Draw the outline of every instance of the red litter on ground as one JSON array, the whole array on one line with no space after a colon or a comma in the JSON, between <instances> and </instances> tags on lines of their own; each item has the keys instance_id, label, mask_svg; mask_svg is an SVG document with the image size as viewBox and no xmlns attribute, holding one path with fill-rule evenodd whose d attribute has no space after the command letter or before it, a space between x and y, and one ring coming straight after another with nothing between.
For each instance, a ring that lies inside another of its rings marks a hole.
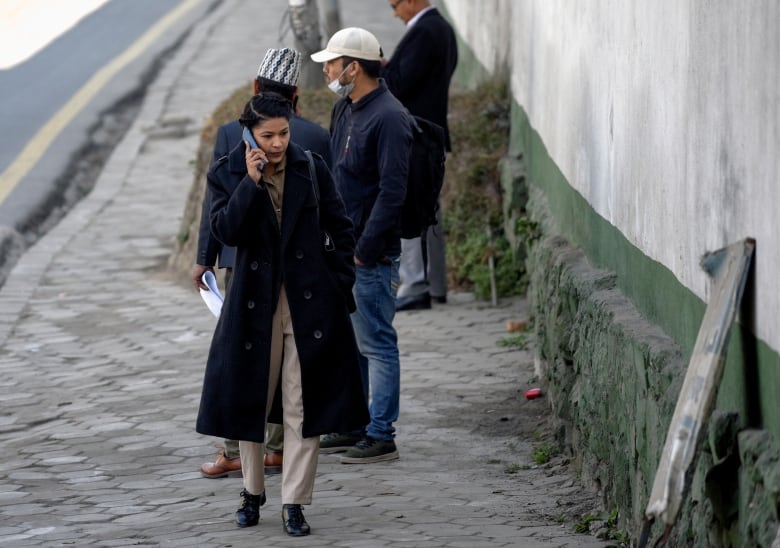
<instances>
[{"instance_id":1,"label":"red litter on ground","mask_svg":"<svg viewBox=\"0 0 780 548\"><path fill-rule=\"evenodd\" d=\"M542 394L542 390L539 388L533 388L525 391L525 395L526 399L530 399L528 400L539 398Z\"/></svg>"}]
</instances>

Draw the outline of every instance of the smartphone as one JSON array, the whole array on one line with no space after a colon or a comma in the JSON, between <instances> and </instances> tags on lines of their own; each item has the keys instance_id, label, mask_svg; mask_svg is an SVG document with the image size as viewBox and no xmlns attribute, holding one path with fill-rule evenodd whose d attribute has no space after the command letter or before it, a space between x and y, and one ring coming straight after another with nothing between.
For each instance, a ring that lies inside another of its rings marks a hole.
<instances>
[{"instance_id":1,"label":"smartphone","mask_svg":"<svg viewBox=\"0 0 780 548\"><path fill-rule=\"evenodd\" d=\"M253 149L260 148L257 143L252 134L249 128L244 127L242 136L244 141L246 142L248 147ZM261 173L263 171L267 162L264 160L260 169Z\"/></svg>"},{"instance_id":2,"label":"smartphone","mask_svg":"<svg viewBox=\"0 0 780 548\"><path fill-rule=\"evenodd\" d=\"M253 136L253 135L248 127L243 127L243 140L247 143L250 148L254 149L259 147Z\"/></svg>"}]
</instances>

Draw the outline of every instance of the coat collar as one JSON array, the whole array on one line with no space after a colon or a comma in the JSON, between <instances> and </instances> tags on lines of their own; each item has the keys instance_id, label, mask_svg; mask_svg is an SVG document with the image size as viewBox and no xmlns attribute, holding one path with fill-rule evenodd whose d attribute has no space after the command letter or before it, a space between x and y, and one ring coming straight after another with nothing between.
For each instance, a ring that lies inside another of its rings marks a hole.
<instances>
[{"instance_id":1,"label":"coat collar","mask_svg":"<svg viewBox=\"0 0 780 548\"><path fill-rule=\"evenodd\" d=\"M407 30L411 28L421 19L426 16L433 11L436 11L436 8L433 6L429 6L424 8L408 21L407 26Z\"/></svg>"},{"instance_id":2,"label":"coat collar","mask_svg":"<svg viewBox=\"0 0 780 548\"><path fill-rule=\"evenodd\" d=\"M364 108L379 96L389 91L388 90L385 80L381 76L378 80L378 87L365 95L355 102L353 102L349 99L346 100L352 107L353 112Z\"/></svg>"}]
</instances>

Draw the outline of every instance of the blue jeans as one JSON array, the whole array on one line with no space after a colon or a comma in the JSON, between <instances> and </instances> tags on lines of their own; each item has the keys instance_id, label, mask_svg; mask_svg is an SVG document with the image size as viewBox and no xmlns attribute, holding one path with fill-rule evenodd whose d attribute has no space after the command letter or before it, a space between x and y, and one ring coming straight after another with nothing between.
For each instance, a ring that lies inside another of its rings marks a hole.
<instances>
[{"instance_id":1,"label":"blue jeans","mask_svg":"<svg viewBox=\"0 0 780 548\"><path fill-rule=\"evenodd\" d=\"M374 267L356 265L356 280L353 289L357 309L351 316L359 350L363 358L360 362L364 385L364 389L368 395L370 385L370 401L369 408L371 421L365 430L368 436L381 440L393 440L395 430L392 423L397 420L399 413L400 387L400 363L396 329L392 325L395 314L395 302L399 281L399 257L392 257L392 265L378 264Z\"/></svg>"}]
</instances>

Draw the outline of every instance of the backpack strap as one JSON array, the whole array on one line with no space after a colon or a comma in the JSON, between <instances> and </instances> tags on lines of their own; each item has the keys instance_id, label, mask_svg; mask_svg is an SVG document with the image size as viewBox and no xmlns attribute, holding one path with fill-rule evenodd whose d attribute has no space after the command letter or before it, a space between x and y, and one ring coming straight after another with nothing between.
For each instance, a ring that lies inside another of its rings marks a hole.
<instances>
[{"instance_id":1,"label":"backpack strap","mask_svg":"<svg viewBox=\"0 0 780 548\"><path fill-rule=\"evenodd\" d=\"M316 171L312 154L310 150L305 150L304 152L307 158L310 178L312 182L312 186L316 202L317 202L317 216L319 220L319 192L317 180Z\"/></svg>"},{"instance_id":2,"label":"backpack strap","mask_svg":"<svg viewBox=\"0 0 780 548\"><path fill-rule=\"evenodd\" d=\"M316 203L316 214L318 227L320 226L319 201L320 203L319 189L313 157L310 150L305 150L312 187ZM322 241L325 251L332 251L336 248L330 235L327 231L321 229L322 231Z\"/></svg>"}]
</instances>

